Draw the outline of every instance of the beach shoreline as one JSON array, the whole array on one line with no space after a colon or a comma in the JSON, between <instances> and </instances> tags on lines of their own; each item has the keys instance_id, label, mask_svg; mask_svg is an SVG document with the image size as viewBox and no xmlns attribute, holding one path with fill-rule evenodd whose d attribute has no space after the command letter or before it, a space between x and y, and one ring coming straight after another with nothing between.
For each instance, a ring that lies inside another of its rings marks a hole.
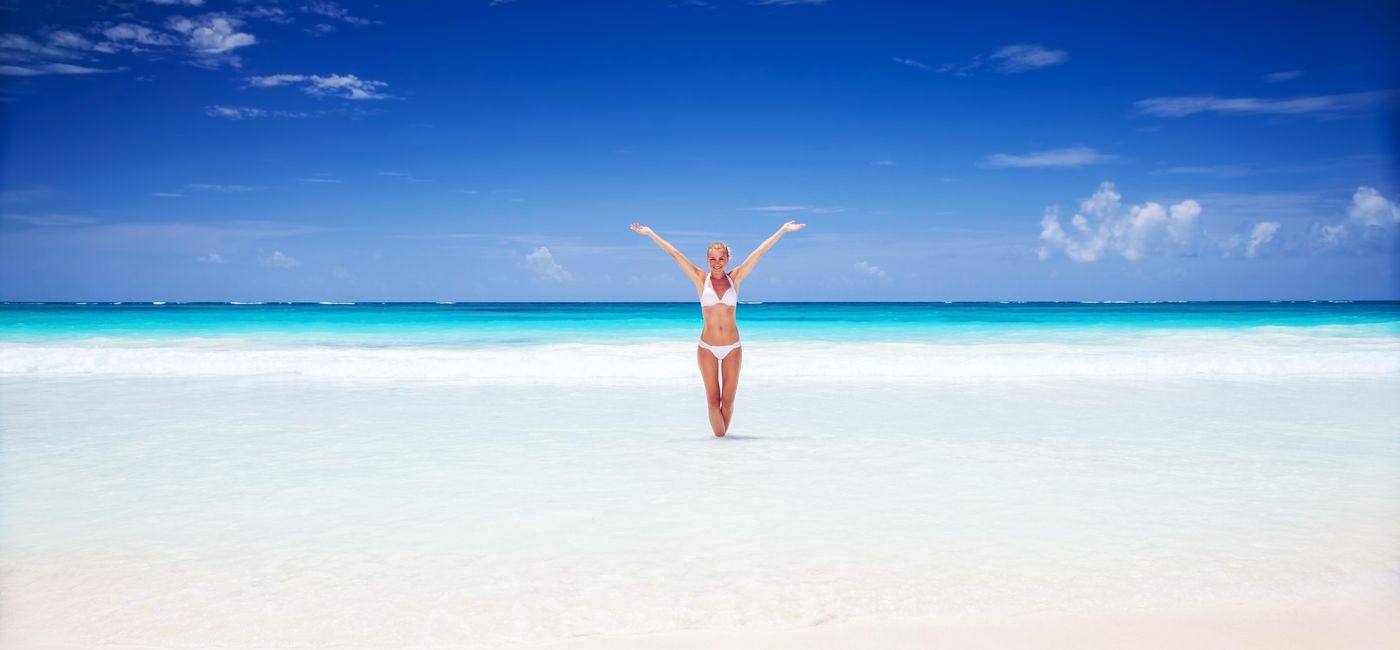
<instances>
[{"instance_id":1,"label":"beach shoreline","mask_svg":"<svg viewBox=\"0 0 1400 650\"><path fill-rule=\"evenodd\" d=\"M1261 606L1245 604L1207 608L1189 608L1122 613L1085 613L1070 615L1027 615L1004 620L960 623L904 619L864 619L784 629L702 629L639 635L592 635L541 644L494 644L406 645L398 647L426 650L438 648L493 648L523 650L644 650L655 649L696 650L719 647L736 647L769 650L881 648L885 649L944 648L987 650L1006 648L1053 650L1104 648L1223 650L1325 649L1344 648L1359 650L1400 647L1400 619L1393 615L1400 601L1350 604L1320 603L1310 606ZM185 645L73 642L7 638L0 634L0 639L33 650L183 650ZM317 646L273 644L200 645L208 650L266 650ZM380 646L337 643L334 647L344 650L368 649Z\"/></svg>"}]
</instances>

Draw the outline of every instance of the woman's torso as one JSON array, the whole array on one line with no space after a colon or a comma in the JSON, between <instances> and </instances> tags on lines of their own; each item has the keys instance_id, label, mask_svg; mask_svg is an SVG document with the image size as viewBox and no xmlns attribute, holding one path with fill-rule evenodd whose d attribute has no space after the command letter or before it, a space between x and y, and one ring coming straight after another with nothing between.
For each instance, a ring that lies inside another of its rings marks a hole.
<instances>
[{"instance_id":1,"label":"woman's torso","mask_svg":"<svg viewBox=\"0 0 1400 650\"><path fill-rule=\"evenodd\" d=\"M737 300L737 289L728 274L716 282L708 272L700 287L700 295L702 302L710 290L719 301L707 306L702 304L703 327L700 337L705 343L713 345L731 345L739 340L736 318ZM725 304L729 302L736 304Z\"/></svg>"}]
</instances>

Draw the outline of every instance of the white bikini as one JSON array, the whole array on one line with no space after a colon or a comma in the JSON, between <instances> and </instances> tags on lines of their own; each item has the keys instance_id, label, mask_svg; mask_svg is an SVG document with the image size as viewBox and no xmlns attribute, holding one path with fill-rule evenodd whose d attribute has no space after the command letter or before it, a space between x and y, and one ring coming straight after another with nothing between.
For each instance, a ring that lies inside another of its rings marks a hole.
<instances>
[{"instance_id":1,"label":"white bikini","mask_svg":"<svg viewBox=\"0 0 1400 650\"><path fill-rule=\"evenodd\" d=\"M722 297L717 294L713 286L711 274L706 273L706 282L700 297L700 304L703 309L718 304L724 304L732 307L737 306L737 289L730 277L730 287ZM738 340L734 344L726 345L710 345L700 339L699 347L709 350L717 359L722 361L731 351L740 347ZM726 274L727 279L731 276Z\"/></svg>"}]
</instances>

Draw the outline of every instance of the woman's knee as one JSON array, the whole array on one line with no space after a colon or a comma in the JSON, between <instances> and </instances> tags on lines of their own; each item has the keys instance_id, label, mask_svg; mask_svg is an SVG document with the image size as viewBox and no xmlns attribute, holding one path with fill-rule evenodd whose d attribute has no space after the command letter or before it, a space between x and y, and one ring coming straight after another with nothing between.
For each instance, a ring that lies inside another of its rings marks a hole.
<instances>
[{"instance_id":1,"label":"woman's knee","mask_svg":"<svg viewBox=\"0 0 1400 650\"><path fill-rule=\"evenodd\" d=\"M724 401L718 393L709 393L707 396L709 406L713 408L719 408L723 406Z\"/></svg>"}]
</instances>

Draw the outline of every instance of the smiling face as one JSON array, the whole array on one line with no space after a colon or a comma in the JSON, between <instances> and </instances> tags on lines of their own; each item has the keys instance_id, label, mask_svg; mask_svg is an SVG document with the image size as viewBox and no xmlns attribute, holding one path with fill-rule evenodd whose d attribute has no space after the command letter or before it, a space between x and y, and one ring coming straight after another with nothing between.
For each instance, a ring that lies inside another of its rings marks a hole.
<instances>
[{"instance_id":1,"label":"smiling face","mask_svg":"<svg viewBox=\"0 0 1400 650\"><path fill-rule=\"evenodd\" d=\"M718 274L722 275L729 260L729 252L727 246L720 242L716 242L710 246L707 252L707 263L712 273Z\"/></svg>"}]
</instances>

